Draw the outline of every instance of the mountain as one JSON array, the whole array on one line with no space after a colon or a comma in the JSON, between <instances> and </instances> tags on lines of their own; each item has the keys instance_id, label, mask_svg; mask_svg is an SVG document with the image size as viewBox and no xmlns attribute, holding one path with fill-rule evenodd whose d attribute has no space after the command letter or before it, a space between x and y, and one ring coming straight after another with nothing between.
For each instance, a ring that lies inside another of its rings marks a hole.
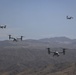
<instances>
[{"instance_id":1,"label":"mountain","mask_svg":"<svg viewBox=\"0 0 76 75\"><path fill-rule=\"evenodd\" d=\"M47 49L39 49L38 47L34 48L27 48L19 47L21 48L11 47L12 48L8 47L3 48L5 47L1 48L0 49L0 75L76 75L76 50L72 49L70 49L66 50L66 54L64 55L62 54L58 57L53 57L53 55L52 54L48 55Z\"/></svg>"},{"instance_id":2,"label":"mountain","mask_svg":"<svg viewBox=\"0 0 76 75\"><path fill-rule=\"evenodd\" d=\"M73 40L75 40L76 41L75 39L72 39L65 37L52 37L54 38L50 38L40 39L42 41L52 43L50 42L60 43L69 44L73 42Z\"/></svg>"},{"instance_id":3,"label":"mountain","mask_svg":"<svg viewBox=\"0 0 76 75\"><path fill-rule=\"evenodd\" d=\"M10 40L8 41L9 40L4 41L0 41L0 46L6 46L4 47L8 46L21 47L21 46L28 47L41 47L39 48L44 47L44 48L49 47L61 47L72 48L76 48L76 39L72 39L65 37L54 37L52 38L46 38L37 40L29 39L17 42L14 42Z\"/></svg>"},{"instance_id":4,"label":"mountain","mask_svg":"<svg viewBox=\"0 0 76 75\"><path fill-rule=\"evenodd\" d=\"M30 39L17 42L13 42L10 40L0 41L0 75L76 75L76 40L74 39L70 39L66 37L55 37L53 38L47 38L43 39L35 40ZM66 53L65 55L62 54L58 57L53 57L53 54L48 55L47 49L45 48L50 47L52 51L53 50L57 50L61 51L63 46L67 48ZM69 42L70 43L65 43L65 42Z\"/></svg>"}]
</instances>

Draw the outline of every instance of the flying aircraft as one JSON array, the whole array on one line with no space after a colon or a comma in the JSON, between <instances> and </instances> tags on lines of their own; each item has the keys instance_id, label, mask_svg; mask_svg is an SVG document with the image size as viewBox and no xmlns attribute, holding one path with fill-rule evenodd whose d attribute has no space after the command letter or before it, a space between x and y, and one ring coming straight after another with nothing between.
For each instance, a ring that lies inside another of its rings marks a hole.
<instances>
[{"instance_id":1,"label":"flying aircraft","mask_svg":"<svg viewBox=\"0 0 76 75\"><path fill-rule=\"evenodd\" d=\"M65 50L67 49L63 48L62 50L64 50L62 52L56 51L50 51L50 48L46 48L48 49L48 54L54 53L53 54L53 56L60 56L60 54L66 55L65 54Z\"/></svg>"},{"instance_id":2,"label":"flying aircraft","mask_svg":"<svg viewBox=\"0 0 76 75\"><path fill-rule=\"evenodd\" d=\"M5 26L7 25L0 25L0 29L1 27L2 29L7 27Z\"/></svg>"},{"instance_id":3,"label":"flying aircraft","mask_svg":"<svg viewBox=\"0 0 76 75\"><path fill-rule=\"evenodd\" d=\"M73 17L70 17L66 16L67 19L73 19Z\"/></svg>"},{"instance_id":4,"label":"flying aircraft","mask_svg":"<svg viewBox=\"0 0 76 75\"><path fill-rule=\"evenodd\" d=\"M12 39L14 39L12 40L16 42L20 39L22 41L24 36L19 37L21 38L15 38L10 36L12 35L7 35L9 36L9 40Z\"/></svg>"}]
</instances>

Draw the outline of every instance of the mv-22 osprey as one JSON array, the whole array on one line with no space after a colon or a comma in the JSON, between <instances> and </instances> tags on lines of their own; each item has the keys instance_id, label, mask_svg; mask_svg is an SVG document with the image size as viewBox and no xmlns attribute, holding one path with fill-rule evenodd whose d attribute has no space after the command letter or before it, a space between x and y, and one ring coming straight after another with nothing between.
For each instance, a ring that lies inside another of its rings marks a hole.
<instances>
[{"instance_id":1,"label":"mv-22 osprey","mask_svg":"<svg viewBox=\"0 0 76 75\"><path fill-rule=\"evenodd\" d=\"M47 47L48 53L49 54L53 53L53 56L59 56L61 54L65 55L65 50L67 49L63 48L61 52L57 51L51 51L49 47L48 49Z\"/></svg>"},{"instance_id":2,"label":"mv-22 osprey","mask_svg":"<svg viewBox=\"0 0 76 75\"><path fill-rule=\"evenodd\" d=\"M0 25L0 29L1 27L2 29L7 27L5 26L7 25Z\"/></svg>"},{"instance_id":3,"label":"mv-22 osprey","mask_svg":"<svg viewBox=\"0 0 76 75\"><path fill-rule=\"evenodd\" d=\"M73 19L72 15L71 17L66 16L67 19Z\"/></svg>"},{"instance_id":4,"label":"mv-22 osprey","mask_svg":"<svg viewBox=\"0 0 76 75\"><path fill-rule=\"evenodd\" d=\"M24 36L19 37L21 38L15 38L10 36L12 35L9 35L9 40L12 39L14 39L12 40L16 42L20 39L22 41Z\"/></svg>"}]
</instances>

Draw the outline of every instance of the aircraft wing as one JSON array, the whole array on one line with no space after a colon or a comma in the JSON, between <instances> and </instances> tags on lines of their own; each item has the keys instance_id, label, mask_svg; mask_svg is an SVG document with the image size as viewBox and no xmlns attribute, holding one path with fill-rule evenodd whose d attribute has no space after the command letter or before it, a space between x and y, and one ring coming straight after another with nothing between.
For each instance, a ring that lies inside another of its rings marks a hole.
<instances>
[{"instance_id":1,"label":"aircraft wing","mask_svg":"<svg viewBox=\"0 0 76 75\"><path fill-rule=\"evenodd\" d=\"M58 53L62 53L64 52L60 52Z\"/></svg>"},{"instance_id":2,"label":"aircraft wing","mask_svg":"<svg viewBox=\"0 0 76 75\"><path fill-rule=\"evenodd\" d=\"M53 52L49 50L48 49L48 54L53 53L55 52Z\"/></svg>"},{"instance_id":3,"label":"aircraft wing","mask_svg":"<svg viewBox=\"0 0 76 75\"><path fill-rule=\"evenodd\" d=\"M55 51L51 51L50 48L47 48L48 52L48 54L53 53L55 53Z\"/></svg>"}]
</instances>

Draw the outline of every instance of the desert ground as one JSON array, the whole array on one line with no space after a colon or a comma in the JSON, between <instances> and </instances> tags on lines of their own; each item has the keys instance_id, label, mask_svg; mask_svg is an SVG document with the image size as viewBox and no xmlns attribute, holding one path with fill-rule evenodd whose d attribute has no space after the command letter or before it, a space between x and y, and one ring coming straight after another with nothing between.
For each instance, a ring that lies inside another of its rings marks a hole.
<instances>
[{"instance_id":1,"label":"desert ground","mask_svg":"<svg viewBox=\"0 0 76 75\"><path fill-rule=\"evenodd\" d=\"M46 43L42 45L42 43L35 41L33 44L33 41L31 41L32 43L29 44L26 40L26 43L23 42L25 41L21 42L4 41L0 42L0 75L76 75L76 49L74 48L66 48L66 52L65 55L61 54L60 55L59 57L55 56L53 58L53 54L50 54L49 56L47 49L47 47L50 47L52 51L58 50L56 51L62 51L61 47L57 46L59 47L56 46L55 48L52 44L53 47L50 46L52 45L49 45Z\"/></svg>"}]
</instances>

